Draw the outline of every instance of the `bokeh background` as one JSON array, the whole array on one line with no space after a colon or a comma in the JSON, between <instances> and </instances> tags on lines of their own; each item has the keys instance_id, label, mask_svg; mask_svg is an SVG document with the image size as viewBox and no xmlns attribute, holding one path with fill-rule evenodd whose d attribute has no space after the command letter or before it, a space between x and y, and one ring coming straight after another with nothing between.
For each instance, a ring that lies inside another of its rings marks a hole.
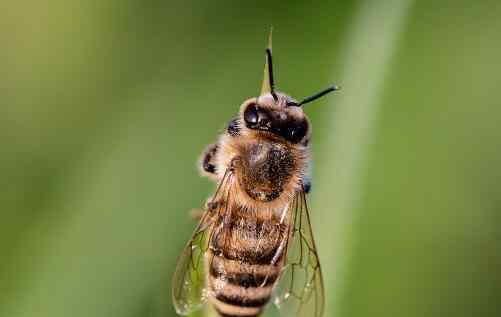
<instances>
[{"instance_id":1,"label":"bokeh background","mask_svg":"<svg viewBox=\"0 0 501 317\"><path fill-rule=\"evenodd\" d=\"M254 1L214 1L54 0L50 1L4 1L0 7L0 317L175 316L170 300L170 279L176 259L195 225L187 211L202 204L215 186L198 176L196 161L204 146L214 140L243 100L259 93L267 32L273 24L276 75L279 88L300 99L335 82L344 89L306 107L313 124L314 183L310 206L327 286L327 316L498 316L501 312L501 106L499 94L501 79L501 1L450 1Z\"/></svg>"}]
</instances>

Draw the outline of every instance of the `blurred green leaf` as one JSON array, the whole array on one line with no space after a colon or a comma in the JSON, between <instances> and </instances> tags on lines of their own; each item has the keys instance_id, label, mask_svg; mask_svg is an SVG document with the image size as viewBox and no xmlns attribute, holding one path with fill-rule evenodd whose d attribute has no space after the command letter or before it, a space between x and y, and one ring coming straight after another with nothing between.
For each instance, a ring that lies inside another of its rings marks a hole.
<instances>
[{"instance_id":1,"label":"blurred green leaf","mask_svg":"<svg viewBox=\"0 0 501 317\"><path fill-rule=\"evenodd\" d=\"M274 62L277 87L300 99L334 81L344 89L306 109L314 126L313 148L315 163L311 209L327 283L329 316L499 316L500 215L501 109L495 92L501 79L500 6L499 1L439 1L273 2L251 2L89 1L9 2L9 3L1 4L0 103L1 180L0 263L0 316L174 316L170 294L170 279L177 257L195 225L186 212L201 205L214 187L197 175L196 159L205 145L213 141L244 99L258 95L261 81L263 40L272 24L274 28Z\"/></svg>"}]
</instances>

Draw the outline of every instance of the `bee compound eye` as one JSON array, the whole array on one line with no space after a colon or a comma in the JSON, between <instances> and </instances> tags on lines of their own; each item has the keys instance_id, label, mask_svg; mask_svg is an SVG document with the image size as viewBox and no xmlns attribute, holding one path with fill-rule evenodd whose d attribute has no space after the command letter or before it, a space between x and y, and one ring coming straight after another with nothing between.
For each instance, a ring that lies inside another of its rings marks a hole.
<instances>
[{"instance_id":1,"label":"bee compound eye","mask_svg":"<svg viewBox=\"0 0 501 317\"><path fill-rule=\"evenodd\" d=\"M300 124L292 127L288 130L288 135L287 137L291 142L296 143L300 142L303 139L307 132L307 125L305 124Z\"/></svg>"},{"instance_id":2,"label":"bee compound eye","mask_svg":"<svg viewBox=\"0 0 501 317\"><path fill-rule=\"evenodd\" d=\"M248 126L249 125L252 126L257 124L259 120L259 116L257 107L255 104L252 104L248 105L244 112L244 120Z\"/></svg>"}]
</instances>

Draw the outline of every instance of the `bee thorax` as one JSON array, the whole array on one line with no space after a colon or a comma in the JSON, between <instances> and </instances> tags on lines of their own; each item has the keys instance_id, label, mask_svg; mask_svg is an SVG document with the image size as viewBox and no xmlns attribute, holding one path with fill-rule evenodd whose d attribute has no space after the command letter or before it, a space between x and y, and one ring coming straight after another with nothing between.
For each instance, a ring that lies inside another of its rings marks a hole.
<instances>
[{"instance_id":1,"label":"bee thorax","mask_svg":"<svg viewBox=\"0 0 501 317\"><path fill-rule=\"evenodd\" d=\"M251 198L260 201L271 201L279 197L290 180L293 174L297 169L297 163L291 150L286 146L280 143L260 142L248 146L242 151L239 163L238 176L240 186Z\"/></svg>"}]
</instances>

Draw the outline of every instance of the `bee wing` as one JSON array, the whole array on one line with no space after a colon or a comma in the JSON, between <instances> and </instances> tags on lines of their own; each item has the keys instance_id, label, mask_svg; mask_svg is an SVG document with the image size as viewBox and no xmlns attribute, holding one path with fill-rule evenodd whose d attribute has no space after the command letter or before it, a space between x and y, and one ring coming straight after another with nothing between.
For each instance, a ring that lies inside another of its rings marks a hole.
<instances>
[{"instance_id":1,"label":"bee wing","mask_svg":"<svg viewBox=\"0 0 501 317\"><path fill-rule=\"evenodd\" d=\"M203 215L191 238L183 250L178 260L172 282L172 295L174 306L178 314L183 315L187 315L197 310L203 306L207 300L208 294L206 282L206 277L204 255L208 248L208 240L212 225L217 222L222 213L218 211L218 201L221 201L221 197L226 197L229 190L229 185L230 173L227 172L219 184L215 194L208 205L217 207L205 210Z\"/></svg>"},{"instance_id":2,"label":"bee wing","mask_svg":"<svg viewBox=\"0 0 501 317\"><path fill-rule=\"evenodd\" d=\"M306 199L306 194L302 190L296 196L289 209L291 226L285 263L280 280L275 290L274 302L278 307L283 316L305 316L322 317L324 310L324 287L322 273L318 255L315 244Z\"/></svg>"},{"instance_id":3,"label":"bee wing","mask_svg":"<svg viewBox=\"0 0 501 317\"><path fill-rule=\"evenodd\" d=\"M178 314L183 315L187 315L201 307L205 303L206 299L205 295L206 291L204 265L204 254L207 242L206 236L212 221L208 219L200 223L193 236L184 249L178 261L172 281L172 295L175 308Z\"/></svg>"}]
</instances>

